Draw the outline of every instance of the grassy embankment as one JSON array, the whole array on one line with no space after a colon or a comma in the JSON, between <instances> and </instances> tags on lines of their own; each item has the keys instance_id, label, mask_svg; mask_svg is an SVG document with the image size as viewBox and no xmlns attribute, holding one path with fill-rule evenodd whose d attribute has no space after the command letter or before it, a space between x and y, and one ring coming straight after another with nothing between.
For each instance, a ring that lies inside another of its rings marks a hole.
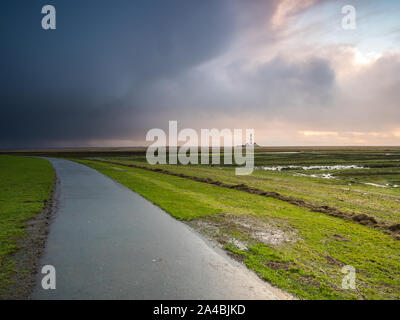
<instances>
[{"instance_id":1,"label":"grassy embankment","mask_svg":"<svg viewBox=\"0 0 400 320\"><path fill-rule=\"evenodd\" d=\"M54 171L50 163L46 160L13 156L0 155L0 297L12 283L14 275L16 271L15 266L14 255L19 249L18 242L25 234L25 229L27 221L32 218L44 208L44 204L49 198L53 186L54 176Z\"/></svg>"},{"instance_id":2,"label":"grassy embankment","mask_svg":"<svg viewBox=\"0 0 400 320\"><path fill-rule=\"evenodd\" d=\"M279 200L259 196L164 174L138 169L86 160L77 160L96 169L142 195L175 217L182 220L201 221L206 226L212 225L214 231L211 235L219 241L233 254L261 277L275 285L305 299L400 299L400 242L379 231L321 213L314 212ZM343 275L341 270L344 265L353 265L357 272L357 290L344 290L341 286ZM282 241L272 242L259 236L260 228L255 233L247 226L254 223L255 219L263 231L279 234ZM204 168L204 170L212 170L213 178L222 178L226 169ZM193 168L181 166L178 170L193 170ZM196 168L196 174L205 174ZM257 173L252 179L259 181ZM244 248L236 243L245 244ZM303 184L300 178L299 185Z\"/></svg>"}]
</instances>

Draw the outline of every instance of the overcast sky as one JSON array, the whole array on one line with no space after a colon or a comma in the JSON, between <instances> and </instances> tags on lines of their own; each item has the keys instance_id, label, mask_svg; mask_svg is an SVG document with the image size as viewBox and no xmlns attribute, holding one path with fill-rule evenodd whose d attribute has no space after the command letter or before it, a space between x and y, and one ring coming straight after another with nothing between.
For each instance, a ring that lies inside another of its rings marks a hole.
<instances>
[{"instance_id":1,"label":"overcast sky","mask_svg":"<svg viewBox=\"0 0 400 320\"><path fill-rule=\"evenodd\" d=\"M0 34L1 38L0 65L0 148L75 146L123 146L144 145L146 132L153 128L168 128L168 120L177 120L180 128L243 128L255 128L255 141L262 145L400 145L400 1L396 0L145 0L68 0L45 1L37 0L3 0L1 6ZM56 7L56 30L42 30L41 25L41 7L50 3ZM342 25L342 7L349 4L357 8L356 30L343 30Z\"/></svg>"}]
</instances>

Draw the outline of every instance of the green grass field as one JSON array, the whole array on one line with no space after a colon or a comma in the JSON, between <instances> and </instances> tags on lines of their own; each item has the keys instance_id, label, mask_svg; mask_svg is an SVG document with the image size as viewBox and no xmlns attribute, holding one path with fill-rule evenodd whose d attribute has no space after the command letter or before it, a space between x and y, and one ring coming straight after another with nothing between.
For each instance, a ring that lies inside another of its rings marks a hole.
<instances>
[{"instance_id":1,"label":"green grass field","mask_svg":"<svg viewBox=\"0 0 400 320\"><path fill-rule=\"evenodd\" d=\"M303 299L400 299L400 241L380 231L348 221L305 209L280 200L256 195L156 172L88 160L76 160L96 169L145 197L178 219L184 220L216 239L232 254L260 276L275 285ZM238 183L243 182L276 191L289 193L323 203L341 204L343 208L362 211L372 205L371 212L392 222L399 222L398 199L397 189L381 188L360 184L348 186L345 179L326 180L322 179L296 176L288 172L270 172L258 170L248 177L238 177L233 175L232 167L192 166L163 166L169 169L194 175ZM357 276L356 290L344 290L341 285L344 274L340 271L345 264L355 267ZM113 157L109 159L145 165L143 158L134 155L127 157ZM383 216L386 207L393 206L388 217ZM341 187L352 191L344 190L337 195ZM363 198L364 193L369 193L368 197ZM339 201L336 197L343 197L343 201Z\"/></svg>"},{"instance_id":2,"label":"green grass field","mask_svg":"<svg viewBox=\"0 0 400 320\"><path fill-rule=\"evenodd\" d=\"M49 200L50 194L55 176L54 171L51 165L48 161L42 159L0 155L0 296L7 288L12 280L13 273L15 273L15 262L12 255L19 249L18 245L18 241L25 233L26 222L43 209L45 201Z\"/></svg>"},{"instance_id":3,"label":"green grass field","mask_svg":"<svg viewBox=\"0 0 400 320\"><path fill-rule=\"evenodd\" d=\"M396 150L368 151L311 151L295 153L287 153L259 152L255 154L256 170L249 176L236 176L233 166L209 166L199 165L195 166L169 165L159 165L151 166L145 160L144 154L119 157L102 157L111 161L116 161L127 164L135 164L152 168L162 168L173 172L205 178L211 178L225 183L236 184L244 184L267 191L273 191L312 203L319 206L327 205L349 213L365 213L388 225L400 223L400 152ZM365 167L360 169L326 170L317 170L289 169L278 171L263 170L262 167L285 166L328 166L339 165ZM324 179L319 176L328 174L332 175L333 179Z\"/></svg>"},{"instance_id":4,"label":"green grass field","mask_svg":"<svg viewBox=\"0 0 400 320\"><path fill-rule=\"evenodd\" d=\"M158 168L178 174L209 179L235 185L242 184L262 190L275 192L319 206L328 206L345 212L358 214L364 213L387 225L400 224L400 148L355 148L257 149L255 156L256 170L249 176L235 176L234 165L149 165L146 161L144 152L97 152L55 153L51 155L74 160L94 168L145 197L176 218L181 220L219 242L232 256L241 261L262 278L302 299L400 299L400 242L394 235L375 228L310 210L302 206L285 201L162 173L125 166L133 164L152 169ZM11 257L16 248L16 241L23 233L24 222L41 209L50 189L46 185L54 179L51 167L45 160L17 157L1 156L0 206L3 219L0 229L1 253L1 283L5 283L14 270ZM346 265L352 265L356 271L356 290L342 288L342 280L345 275L341 270ZM119 162L119 164L104 163L95 160ZM266 170L280 166L282 170ZM9 213L18 211L19 215Z\"/></svg>"}]
</instances>

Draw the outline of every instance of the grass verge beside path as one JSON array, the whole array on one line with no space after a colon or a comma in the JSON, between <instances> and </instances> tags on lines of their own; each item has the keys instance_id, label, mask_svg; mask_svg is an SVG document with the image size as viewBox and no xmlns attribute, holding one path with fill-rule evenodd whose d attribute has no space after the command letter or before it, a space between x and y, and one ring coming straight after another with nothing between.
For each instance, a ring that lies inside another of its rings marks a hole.
<instances>
[{"instance_id":1,"label":"grass verge beside path","mask_svg":"<svg viewBox=\"0 0 400 320\"><path fill-rule=\"evenodd\" d=\"M359 214L351 212L341 211L336 208L324 205L317 206L311 202L274 192L266 191L262 189L251 187L246 184L228 184L209 177L203 178L198 175L198 171L192 167L190 175L179 173L174 170L167 170L160 168L151 168L147 166L142 166L134 164L129 164L113 161L96 159L95 161L105 162L111 165L119 165L152 171L188 179L199 182L211 184L226 188L238 190L249 193L276 199L281 200L311 211L324 213L334 217L338 217L350 221L363 225L366 225L392 235L395 239L400 240L400 224L398 223L388 225L387 223L375 219L373 215ZM216 172L212 177L217 176Z\"/></svg>"},{"instance_id":2,"label":"grass verge beside path","mask_svg":"<svg viewBox=\"0 0 400 320\"><path fill-rule=\"evenodd\" d=\"M400 242L379 231L321 213L310 211L276 199L268 198L177 177L144 170L86 160L76 160L97 170L145 197L175 217L205 227L206 231L213 230L212 236L225 246L228 251L267 281L304 299L400 299ZM344 265L352 265L356 270L356 290L343 290L341 285L344 274L340 271Z\"/></svg>"},{"instance_id":3,"label":"grass verge beside path","mask_svg":"<svg viewBox=\"0 0 400 320\"><path fill-rule=\"evenodd\" d=\"M388 225L400 224L400 189L396 188L379 188L374 186L359 184L354 185L340 179L323 179L301 176L296 176L289 172L276 172L272 171L256 170L250 175L239 176L235 174L235 168L227 167L216 167L200 165L151 165L146 162L114 158L103 158L107 161L115 161L129 165L137 165L147 167L153 169L157 168L167 170L179 174L184 174L194 176L201 178L210 178L224 183L233 184L243 184L269 192L277 192L283 195L306 201L307 202L316 206L322 206L327 205L347 213L364 214L373 217L378 221Z\"/></svg>"},{"instance_id":4,"label":"grass verge beside path","mask_svg":"<svg viewBox=\"0 0 400 320\"><path fill-rule=\"evenodd\" d=\"M48 161L43 159L1 155L0 158L0 298L4 295L10 286L15 285L16 263L14 255L18 252L20 248L18 244L26 233L27 220L34 218L42 210L49 199L55 178L55 174L52 166ZM24 269L17 272L24 272Z\"/></svg>"}]
</instances>

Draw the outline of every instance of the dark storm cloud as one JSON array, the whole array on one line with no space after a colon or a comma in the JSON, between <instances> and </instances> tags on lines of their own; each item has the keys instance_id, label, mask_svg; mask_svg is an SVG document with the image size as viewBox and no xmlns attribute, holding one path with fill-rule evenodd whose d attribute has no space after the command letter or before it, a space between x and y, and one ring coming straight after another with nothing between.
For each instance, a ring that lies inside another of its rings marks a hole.
<instances>
[{"instance_id":1,"label":"dark storm cloud","mask_svg":"<svg viewBox=\"0 0 400 320\"><path fill-rule=\"evenodd\" d=\"M154 80L166 77L173 77L188 69L216 56L228 45L235 31L235 22L229 1L198 0L94 1L2 1L0 68L1 102L0 147L54 145L60 142L84 142L93 139L112 139L125 138L143 131L143 124L137 111L143 108L136 97ZM46 4L54 4L57 12L57 29L52 31L41 30L41 7Z\"/></svg>"},{"instance_id":2,"label":"dark storm cloud","mask_svg":"<svg viewBox=\"0 0 400 320\"><path fill-rule=\"evenodd\" d=\"M302 105L305 103L309 105L321 104L322 100L328 97L335 83L335 73L331 67L329 61L316 57L310 57L304 61L300 62L290 62L281 57L277 57L260 66L251 78L250 84L258 90L258 99L262 102L261 106L266 107L279 109L279 112L283 112L285 107L290 107L294 105ZM286 95L281 93L286 91Z\"/></svg>"},{"instance_id":3,"label":"dark storm cloud","mask_svg":"<svg viewBox=\"0 0 400 320\"><path fill-rule=\"evenodd\" d=\"M360 2L358 31L353 33L337 28L341 20L341 2L330 0L296 1L292 0L70 0L8 0L2 2L0 25L1 46L0 57L0 148L24 147L111 145L122 143L143 144L147 130L154 128L167 129L168 120L178 120L180 128L255 128L270 137L259 143L307 144L311 136L317 139L329 130L329 143L352 143L357 140L332 140L343 133L357 137L384 136L400 137L398 98L400 58L398 51L390 53L378 44L389 40L383 37L378 43L371 41ZM46 4L54 4L57 11L57 29L52 31L41 30L41 7ZM390 30L398 30L398 19L394 19ZM385 35L378 27L376 35ZM367 10L373 11L377 8L371 5ZM300 132L312 132L307 137Z\"/></svg>"},{"instance_id":4,"label":"dark storm cloud","mask_svg":"<svg viewBox=\"0 0 400 320\"><path fill-rule=\"evenodd\" d=\"M150 87L148 91L144 91L141 96L143 105L154 114L160 114L163 109L167 109L171 119L176 119L188 126L197 127L200 117L204 120L200 125L217 126L233 126L228 120L233 117L243 122L251 114L257 115L259 119L282 115L288 118L294 118L315 106L320 107L332 99L331 95L335 87L335 73L328 60L316 57L310 57L300 62L293 62L283 57L275 57L269 61L249 70L245 63L236 63L228 67L224 66L220 68L213 66L213 72L209 71L190 70L186 73L170 81L162 81ZM154 94L161 101L155 108L152 104ZM216 76L226 73L223 80ZM195 109L196 117L192 116Z\"/></svg>"}]
</instances>

